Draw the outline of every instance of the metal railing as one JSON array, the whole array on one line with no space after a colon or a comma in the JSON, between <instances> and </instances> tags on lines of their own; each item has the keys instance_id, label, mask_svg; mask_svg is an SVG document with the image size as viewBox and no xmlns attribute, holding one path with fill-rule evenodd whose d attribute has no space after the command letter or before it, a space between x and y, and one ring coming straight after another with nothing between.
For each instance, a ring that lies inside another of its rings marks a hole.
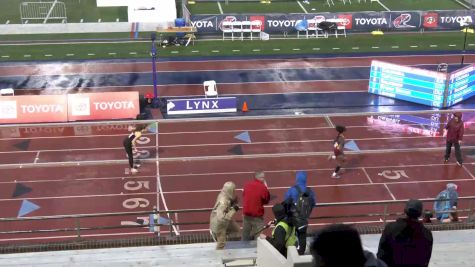
<instances>
[{"instance_id":1,"label":"metal railing","mask_svg":"<svg viewBox=\"0 0 475 267\"><path fill-rule=\"evenodd\" d=\"M6 229L2 226L9 223L19 228L25 228L0 232L0 237L4 236L15 237L15 242L5 242L8 238L0 244L0 253L11 253L18 252L94 248L171 244L177 244L203 242L212 242L212 238L208 231L208 221L175 222L171 219L166 223L159 223L157 219L147 222L138 222L134 225L125 225L88 227L84 226L84 221L91 218L105 218L117 216L136 216L145 215L150 218L157 218L161 215L169 218L174 218L175 214L210 213L212 208L205 208L201 209L163 210L156 211L88 214L56 216L44 216L21 218L0 218L0 229ZM387 201L344 202L340 203L320 204L316 206L316 214L324 213L310 218L310 231L314 230L325 225L337 222L348 223L353 223L362 234L375 233L381 233L386 223L394 220L399 216L404 215L403 211L406 200ZM426 224L430 229L439 230L475 229L475 224L472 220L475 197L461 197L457 200L462 208L457 210L460 218L470 218L463 222ZM353 208L359 206L376 206L377 212L367 213L325 214L323 208L329 208L348 207ZM21 242L23 235L28 234L39 235L44 234L63 233L75 232L64 241L58 242L50 241L46 238L37 244L30 241L28 237L23 238L25 242ZM29 225L23 223L46 222L52 220L71 220L69 227L61 228L47 228L34 230L28 229ZM119 230L115 233L120 237L115 239L105 238L100 239L84 237L84 232L91 231L103 231L106 230ZM186 225L205 225L204 229L199 229L195 232L176 235L172 228ZM138 237L123 238L128 234L123 229L142 229L143 233L138 233ZM142 228L156 229L156 227L167 227L169 231L155 231L147 232ZM425 203L433 203L436 199L421 199ZM377 217L372 221L357 222L358 220ZM390 211L392 206L397 206L398 211Z\"/></svg>"}]
</instances>

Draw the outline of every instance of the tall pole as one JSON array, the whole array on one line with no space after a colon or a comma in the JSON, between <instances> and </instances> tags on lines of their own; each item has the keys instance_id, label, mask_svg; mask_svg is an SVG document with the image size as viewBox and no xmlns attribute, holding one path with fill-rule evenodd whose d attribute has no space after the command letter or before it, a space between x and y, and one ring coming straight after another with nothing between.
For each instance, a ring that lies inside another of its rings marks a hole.
<instances>
[{"instance_id":1,"label":"tall pole","mask_svg":"<svg viewBox=\"0 0 475 267\"><path fill-rule=\"evenodd\" d=\"M156 63L157 57L157 51L155 43L156 38L156 34L154 31L151 35L152 45L151 49L152 65L153 84L154 90L154 101L157 101L158 97L157 82Z\"/></svg>"},{"instance_id":2,"label":"tall pole","mask_svg":"<svg viewBox=\"0 0 475 267\"><path fill-rule=\"evenodd\" d=\"M465 27L464 30L465 31L464 38L463 48L462 53L461 66L465 65L464 64L464 58L466 50L466 44L468 29L468 27Z\"/></svg>"}]
</instances>

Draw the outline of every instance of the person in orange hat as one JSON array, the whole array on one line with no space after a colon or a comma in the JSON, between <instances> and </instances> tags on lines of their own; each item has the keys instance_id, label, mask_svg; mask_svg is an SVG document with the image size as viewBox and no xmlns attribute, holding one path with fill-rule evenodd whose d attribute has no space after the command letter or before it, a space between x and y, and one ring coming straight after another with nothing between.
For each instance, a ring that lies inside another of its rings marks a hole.
<instances>
[{"instance_id":1,"label":"person in orange hat","mask_svg":"<svg viewBox=\"0 0 475 267\"><path fill-rule=\"evenodd\" d=\"M444 162L447 163L450 157L452 145L455 147L455 154L458 166L462 166L463 162L460 146L462 142L464 133L464 124L462 120L462 112L455 112L445 127L446 131L446 147L445 158Z\"/></svg>"},{"instance_id":2,"label":"person in orange hat","mask_svg":"<svg viewBox=\"0 0 475 267\"><path fill-rule=\"evenodd\" d=\"M153 98L154 98L152 93L146 93L144 96L145 100L146 98L147 105L148 105L152 104Z\"/></svg>"}]
</instances>

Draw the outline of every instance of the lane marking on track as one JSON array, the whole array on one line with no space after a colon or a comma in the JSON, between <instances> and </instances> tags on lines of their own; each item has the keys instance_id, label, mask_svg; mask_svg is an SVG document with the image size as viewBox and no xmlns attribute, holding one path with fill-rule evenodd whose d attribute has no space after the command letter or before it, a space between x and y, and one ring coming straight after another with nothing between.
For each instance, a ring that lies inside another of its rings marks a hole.
<instances>
[{"instance_id":1,"label":"lane marking on track","mask_svg":"<svg viewBox=\"0 0 475 267\"><path fill-rule=\"evenodd\" d=\"M311 188L323 188L336 187L343 188L347 187L368 186L381 185L383 186L389 184L389 185L396 184L419 184L423 183L427 184L434 183L460 182L469 181L473 181L473 179L454 179L450 180L434 180L416 181L394 182L384 182L362 183L335 184L306 185ZM222 189L204 189L202 190L184 190L170 191L162 192L165 194L182 194L199 193L220 192ZM290 186L270 186L269 189L276 190L284 189L288 189ZM243 188L237 188L234 190L243 191ZM268 206L271 207L271 205Z\"/></svg>"},{"instance_id":2,"label":"lane marking on track","mask_svg":"<svg viewBox=\"0 0 475 267\"><path fill-rule=\"evenodd\" d=\"M430 47L438 47L438 45L430 45Z\"/></svg>"},{"instance_id":3,"label":"lane marking on track","mask_svg":"<svg viewBox=\"0 0 475 267\"><path fill-rule=\"evenodd\" d=\"M44 149L37 150L21 151L0 151L0 154L19 153L23 153L40 152L38 151L45 152L67 152L72 151L70 152L84 151L88 151L107 150L122 150L125 148L117 146L119 147L99 148L91 148L71 149L50 149L52 150ZM142 146L139 148L154 148L154 146Z\"/></svg>"},{"instance_id":4,"label":"lane marking on track","mask_svg":"<svg viewBox=\"0 0 475 267\"><path fill-rule=\"evenodd\" d=\"M297 1L298 4L304 12L304 13L308 14L308 12L305 8L300 2L301 1Z\"/></svg>"},{"instance_id":5,"label":"lane marking on track","mask_svg":"<svg viewBox=\"0 0 475 267\"><path fill-rule=\"evenodd\" d=\"M465 165L462 166L463 168L472 178L473 179L475 180L475 176L467 169Z\"/></svg>"},{"instance_id":6,"label":"lane marking on track","mask_svg":"<svg viewBox=\"0 0 475 267\"><path fill-rule=\"evenodd\" d=\"M395 200L396 200L395 196L393 194L390 190L386 183L384 183L384 185L388 192L394 201Z\"/></svg>"},{"instance_id":7,"label":"lane marking on track","mask_svg":"<svg viewBox=\"0 0 475 267\"><path fill-rule=\"evenodd\" d=\"M334 128L335 126L331 120L329 116L325 116L325 119L327 123L329 126L329 128Z\"/></svg>"},{"instance_id":8,"label":"lane marking on track","mask_svg":"<svg viewBox=\"0 0 475 267\"><path fill-rule=\"evenodd\" d=\"M67 56L72 56L76 55L72 53L68 53L68 54L65 55Z\"/></svg>"},{"instance_id":9,"label":"lane marking on track","mask_svg":"<svg viewBox=\"0 0 475 267\"><path fill-rule=\"evenodd\" d=\"M369 180L370 184L374 184L372 180L369 175L365 169L366 168L361 168L368 180Z\"/></svg>"},{"instance_id":10,"label":"lane marking on track","mask_svg":"<svg viewBox=\"0 0 475 267\"><path fill-rule=\"evenodd\" d=\"M83 198L104 197L109 197L126 196L130 196L139 195L143 196L148 195L156 195L156 193L154 192L149 192L147 193L124 193L126 194L118 193L113 194L93 195L80 195L60 196L39 197L18 198L12 199L4 198L6 199L0 199L0 202L14 201L17 200L36 200L57 199L64 199Z\"/></svg>"},{"instance_id":11,"label":"lane marking on track","mask_svg":"<svg viewBox=\"0 0 475 267\"><path fill-rule=\"evenodd\" d=\"M381 47L374 46L370 47L374 49L379 49Z\"/></svg>"},{"instance_id":12,"label":"lane marking on track","mask_svg":"<svg viewBox=\"0 0 475 267\"><path fill-rule=\"evenodd\" d=\"M453 44L449 44L448 46L451 47L455 47L457 45Z\"/></svg>"},{"instance_id":13,"label":"lane marking on track","mask_svg":"<svg viewBox=\"0 0 475 267\"><path fill-rule=\"evenodd\" d=\"M41 151L38 151L36 155L33 163L36 164L39 159L39 156Z\"/></svg>"},{"instance_id":14,"label":"lane marking on track","mask_svg":"<svg viewBox=\"0 0 475 267\"><path fill-rule=\"evenodd\" d=\"M391 48L398 49L400 47L398 46L391 46Z\"/></svg>"},{"instance_id":15,"label":"lane marking on track","mask_svg":"<svg viewBox=\"0 0 475 267\"><path fill-rule=\"evenodd\" d=\"M84 181L92 181L113 180L124 180L124 176L119 176L121 177L105 177L85 178L76 178L56 179L52 179L32 180L18 180L5 181L0 181L0 184L14 184L18 182L23 183L48 183L55 182ZM140 178L143 179L151 179L151 178L155 179L157 175L149 176L138 176L134 175L133 177L136 179Z\"/></svg>"}]
</instances>

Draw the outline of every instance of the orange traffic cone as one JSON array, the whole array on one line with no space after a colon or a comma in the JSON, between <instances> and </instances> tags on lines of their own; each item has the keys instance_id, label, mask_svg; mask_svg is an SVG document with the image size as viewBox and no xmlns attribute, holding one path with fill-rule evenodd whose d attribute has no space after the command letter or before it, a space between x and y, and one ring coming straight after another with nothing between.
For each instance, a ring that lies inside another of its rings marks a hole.
<instances>
[{"instance_id":1,"label":"orange traffic cone","mask_svg":"<svg viewBox=\"0 0 475 267\"><path fill-rule=\"evenodd\" d=\"M247 112L248 110L247 102L245 100L242 107L242 112Z\"/></svg>"}]
</instances>

